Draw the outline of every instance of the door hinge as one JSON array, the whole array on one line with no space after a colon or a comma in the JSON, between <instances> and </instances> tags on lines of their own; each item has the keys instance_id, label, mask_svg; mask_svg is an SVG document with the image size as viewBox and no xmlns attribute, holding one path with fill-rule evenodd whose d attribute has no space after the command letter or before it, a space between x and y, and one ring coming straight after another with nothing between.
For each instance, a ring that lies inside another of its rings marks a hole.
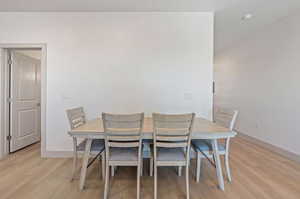
<instances>
[{"instance_id":1,"label":"door hinge","mask_svg":"<svg viewBox=\"0 0 300 199\"><path fill-rule=\"evenodd\" d=\"M12 59L8 59L8 65L11 65L12 63Z\"/></svg>"},{"instance_id":2,"label":"door hinge","mask_svg":"<svg viewBox=\"0 0 300 199\"><path fill-rule=\"evenodd\" d=\"M12 98L7 98L7 102L10 103L12 102Z\"/></svg>"},{"instance_id":3,"label":"door hinge","mask_svg":"<svg viewBox=\"0 0 300 199\"><path fill-rule=\"evenodd\" d=\"M7 138L8 142L9 141L12 139L11 135L8 135Z\"/></svg>"}]
</instances>

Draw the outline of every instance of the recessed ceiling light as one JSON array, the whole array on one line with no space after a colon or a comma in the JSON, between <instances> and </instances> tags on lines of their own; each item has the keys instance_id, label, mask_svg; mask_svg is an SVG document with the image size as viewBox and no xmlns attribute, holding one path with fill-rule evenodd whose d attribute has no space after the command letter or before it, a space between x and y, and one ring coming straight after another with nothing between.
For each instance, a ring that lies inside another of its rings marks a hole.
<instances>
[{"instance_id":1,"label":"recessed ceiling light","mask_svg":"<svg viewBox=\"0 0 300 199\"><path fill-rule=\"evenodd\" d=\"M254 16L250 13L246 14L242 17L242 20L248 20L252 18Z\"/></svg>"}]
</instances>

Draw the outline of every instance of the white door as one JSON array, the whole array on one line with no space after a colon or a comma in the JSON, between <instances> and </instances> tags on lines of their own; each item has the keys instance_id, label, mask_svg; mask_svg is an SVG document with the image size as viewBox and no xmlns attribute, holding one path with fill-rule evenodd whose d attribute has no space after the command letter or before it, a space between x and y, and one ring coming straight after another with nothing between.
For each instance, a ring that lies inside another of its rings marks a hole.
<instances>
[{"instance_id":1,"label":"white door","mask_svg":"<svg viewBox=\"0 0 300 199\"><path fill-rule=\"evenodd\" d=\"M10 152L13 152L24 147L34 143L40 140L40 66L41 64L39 60L30 57L17 52L11 51L11 77L10 96L11 100L10 107Z\"/></svg>"}]
</instances>

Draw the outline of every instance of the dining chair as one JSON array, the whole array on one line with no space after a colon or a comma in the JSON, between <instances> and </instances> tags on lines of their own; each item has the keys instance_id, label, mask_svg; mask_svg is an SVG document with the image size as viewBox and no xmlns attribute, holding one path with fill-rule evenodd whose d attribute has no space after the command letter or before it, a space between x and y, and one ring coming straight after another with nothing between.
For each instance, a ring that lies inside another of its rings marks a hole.
<instances>
[{"instance_id":1,"label":"dining chair","mask_svg":"<svg viewBox=\"0 0 300 199\"><path fill-rule=\"evenodd\" d=\"M102 173L102 177L104 180L105 170L105 155L104 151L105 147L105 144L103 139L94 139L92 141L90 154L95 157L90 162L88 165L89 167L97 158L98 157L102 156L101 157L102 166L101 165ZM71 130L72 129L79 127L85 124L86 122L86 118L85 113L83 107L79 107L75 108L66 110L67 115L69 122ZM78 155L84 153L87 141L86 139L81 142L77 145L77 138L73 136L73 164L71 181L74 180L77 169Z\"/></svg>"},{"instance_id":2,"label":"dining chair","mask_svg":"<svg viewBox=\"0 0 300 199\"><path fill-rule=\"evenodd\" d=\"M154 135L153 133L154 141L153 139L154 169L154 199L157 199L157 167L162 166L173 166L180 167L185 166L186 172L186 198L189 199L189 172L190 150L191 136L195 114L193 113L189 114L185 114L173 115L165 114L153 113L152 117L153 119L153 127Z\"/></svg>"},{"instance_id":3,"label":"dining chair","mask_svg":"<svg viewBox=\"0 0 300 199\"><path fill-rule=\"evenodd\" d=\"M141 198L140 197L140 178L141 172L142 150L142 133L144 117L144 113L116 115L116 114L102 113L102 117L104 129L105 137L106 164L105 176L104 199L107 199L109 190L109 167L113 168L117 166L137 166L137 199Z\"/></svg>"},{"instance_id":4,"label":"dining chair","mask_svg":"<svg viewBox=\"0 0 300 199\"><path fill-rule=\"evenodd\" d=\"M196 153L197 162L196 169L196 180L198 183L200 179L201 161L202 158L208 158L213 160L214 161L213 153L213 149L211 140L203 139L199 139L195 140L192 140L192 146ZM214 122L219 125L226 127L230 129L230 131L233 131L238 113L238 111L236 110L232 110L220 108L216 108L216 110L214 116ZM232 181L230 169L229 164L229 154L230 138L226 138L224 143L218 143L219 154L225 156L224 158L227 176L229 182L231 182Z\"/></svg>"}]
</instances>

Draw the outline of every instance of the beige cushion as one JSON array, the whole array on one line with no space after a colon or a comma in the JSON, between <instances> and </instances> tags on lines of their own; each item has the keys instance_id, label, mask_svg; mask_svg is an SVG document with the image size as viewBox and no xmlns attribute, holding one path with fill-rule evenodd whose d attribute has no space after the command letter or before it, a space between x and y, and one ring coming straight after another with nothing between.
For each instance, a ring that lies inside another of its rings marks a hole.
<instances>
[{"instance_id":1,"label":"beige cushion","mask_svg":"<svg viewBox=\"0 0 300 199\"><path fill-rule=\"evenodd\" d=\"M110 151L109 157L110 155L110 161L137 161L138 159L138 148L121 148L111 147L109 153Z\"/></svg>"},{"instance_id":2,"label":"beige cushion","mask_svg":"<svg viewBox=\"0 0 300 199\"><path fill-rule=\"evenodd\" d=\"M185 161L185 153L183 149L184 148L157 148L157 161Z\"/></svg>"}]
</instances>

